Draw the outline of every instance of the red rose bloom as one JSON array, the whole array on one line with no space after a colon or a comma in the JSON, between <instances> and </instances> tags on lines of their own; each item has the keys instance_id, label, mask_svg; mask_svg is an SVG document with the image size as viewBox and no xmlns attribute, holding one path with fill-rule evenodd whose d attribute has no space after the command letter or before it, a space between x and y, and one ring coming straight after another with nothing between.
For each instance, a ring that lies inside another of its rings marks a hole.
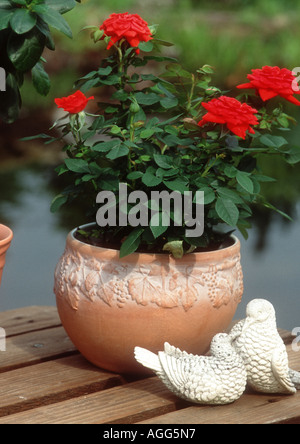
<instances>
[{"instance_id":1,"label":"red rose bloom","mask_svg":"<svg viewBox=\"0 0 300 444\"><path fill-rule=\"evenodd\" d=\"M280 96L297 105L300 105L300 101L295 98L293 94L300 94L300 90L298 85L295 81L295 74L291 71L285 68L281 69L278 67L265 66L261 69L256 69L252 70L252 74L248 74L247 77L251 82L243 84L237 86L238 89L251 88L255 89L257 94L259 94L263 101L268 100L276 96Z\"/></svg>"},{"instance_id":2,"label":"red rose bloom","mask_svg":"<svg viewBox=\"0 0 300 444\"><path fill-rule=\"evenodd\" d=\"M128 42L130 46L134 47L138 47L139 43L143 41L146 42L152 39L151 32L146 21L145 21L137 14L129 14L128 12L119 14L114 13L101 25L100 30L103 30L105 35L111 37L110 41L107 47L108 50L116 43L124 38ZM135 53L139 54L139 49L137 49Z\"/></svg>"},{"instance_id":3,"label":"red rose bloom","mask_svg":"<svg viewBox=\"0 0 300 444\"><path fill-rule=\"evenodd\" d=\"M222 124L226 124L228 129L241 138L245 139L247 130L254 135L255 132L250 125L257 125L259 122L254 114L257 113L257 110L244 103L239 102L237 99L225 96L221 96L220 98L214 99L207 103L202 103L202 106L209 112L204 115L202 119L197 125L202 126L209 122Z\"/></svg>"},{"instance_id":4,"label":"red rose bloom","mask_svg":"<svg viewBox=\"0 0 300 444\"><path fill-rule=\"evenodd\" d=\"M94 99L94 95L88 98L79 90L73 94L67 97L59 98L55 98L55 102L58 107L58 108L62 108L67 112L74 114L78 113L84 110L89 100L90 100Z\"/></svg>"}]
</instances>

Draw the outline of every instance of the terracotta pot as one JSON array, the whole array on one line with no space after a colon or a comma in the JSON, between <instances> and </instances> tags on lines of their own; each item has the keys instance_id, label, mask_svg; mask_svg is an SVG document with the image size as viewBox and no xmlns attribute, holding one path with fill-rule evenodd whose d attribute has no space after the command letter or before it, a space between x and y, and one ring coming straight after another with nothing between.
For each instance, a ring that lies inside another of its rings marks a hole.
<instances>
[{"instance_id":1,"label":"terracotta pot","mask_svg":"<svg viewBox=\"0 0 300 444\"><path fill-rule=\"evenodd\" d=\"M66 249L56 268L54 291L56 295L58 311L65 330L76 347L89 361L104 369L122 373L144 373L148 371L135 361L133 351L135 346L144 347L154 352L161 350L165 341L190 353L203 354L208 350L212 337L218 332L224 331L230 324L243 293L243 278L240 260L240 241L233 236L233 245L217 251L189 254L178 260L166 254L145 254L134 253L120 260L118 250L106 249L89 245L74 239L74 231L67 236Z\"/></svg>"},{"instance_id":2,"label":"terracotta pot","mask_svg":"<svg viewBox=\"0 0 300 444\"><path fill-rule=\"evenodd\" d=\"M5 263L5 258L6 252L10 246L11 241L13 237L13 233L12 230L4 225L0 224L0 284L2 283L1 282L3 270Z\"/></svg>"}]
</instances>

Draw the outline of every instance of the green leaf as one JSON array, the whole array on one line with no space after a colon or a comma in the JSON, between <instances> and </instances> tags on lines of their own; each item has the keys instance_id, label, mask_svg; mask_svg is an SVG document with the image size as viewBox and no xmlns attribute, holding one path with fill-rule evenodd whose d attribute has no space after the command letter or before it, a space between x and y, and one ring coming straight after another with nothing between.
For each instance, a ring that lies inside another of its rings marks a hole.
<instances>
[{"instance_id":1,"label":"green leaf","mask_svg":"<svg viewBox=\"0 0 300 444\"><path fill-rule=\"evenodd\" d=\"M226 223L231 226L236 226L239 216L239 211L236 205L230 200L219 197L216 202L215 209L219 217Z\"/></svg>"},{"instance_id":2,"label":"green leaf","mask_svg":"<svg viewBox=\"0 0 300 444\"><path fill-rule=\"evenodd\" d=\"M201 73L201 74L205 73L203 74L214 74L214 70L212 66L205 64L207 65L203 65L202 68L200 68L197 72Z\"/></svg>"},{"instance_id":3,"label":"green leaf","mask_svg":"<svg viewBox=\"0 0 300 444\"><path fill-rule=\"evenodd\" d=\"M163 251L169 251L174 257L179 259L183 257L184 252L183 247L183 241L175 240L177 241L173 241L166 243L163 247Z\"/></svg>"},{"instance_id":4,"label":"green leaf","mask_svg":"<svg viewBox=\"0 0 300 444\"><path fill-rule=\"evenodd\" d=\"M8 10L1 10L0 19L0 31L7 28L8 27L11 16L14 14L14 10L10 9L6 9Z\"/></svg>"},{"instance_id":5,"label":"green leaf","mask_svg":"<svg viewBox=\"0 0 300 444\"><path fill-rule=\"evenodd\" d=\"M128 236L122 244L120 250L120 258L124 257L136 251L139 246L141 241L141 237L144 231L144 228L140 227L136 227Z\"/></svg>"},{"instance_id":6,"label":"green leaf","mask_svg":"<svg viewBox=\"0 0 300 444\"><path fill-rule=\"evenodd\" d=\"M14 12L13 16L10 19L10 23L12 30L18 34L23 34L29 31L35 26L37 19L36 15L31 13L29 10L25 9L18 9Z\"/></svg>"},{"instance_id":7,"label":"green leaf","mask_svg":"<svg viewBox=\"0 0 300 444\"><path fill-rule=\"evenodd\" d=\"M151 137L155 132L155 129L153 128L148 128L142 131L141 132L140 137L143 139L147 139Z\"/></svg>"},{"instance_id":8,"label":"green leaf","mask_svg":"<svg viewBox=\"0 0 300 444\"><path fill-rule=\"evenodd\" d=\"M138 48L144 52L151 52L153 50L153 46L154 46L152 41L151 40L147 42L141 42L138 46Z\"/></svg>"},{"instance_id":9,"label":"green leaf","mask_svg":"<svg viewBox=\"0 0 300 444\"><path fill-rule=\"evenodd\" d=\"M45 96L49 93L50 89L50 80L48 75L45 71L43 66L41 62L38 62L34 67L32 70L32 81L34 86L38 93L44 96Z\"/></svg>"},{"instance_id":10,"label":"green leaf","mask_svg":"<svg viewBox=\"0 0 300 444\"><path fill-rule=\"evenodd\" d=\"M52 9L48 9L51 8L45 4L36 4L32 6L32 10L36 13L41 16L43 13L47 12Z\"/></svg>"},{"instance_id":11,"label":"green leaf","mask_svg":"<svg viewBox=\"0 0 300 444\"><path fill-rule=\"evenodd\" d=\"M268 135L264 135L260 137L259 141L265 145L265 146L275 148L279 148L283 146L284 145L288 144L287 140L281 136Z\"/></svg>"},{"instance_id":12,"label":"green leaf","mask_svg":"<svg viewBox=\"0 0 300 444\"><path fill-rule=\"evenodd\" d=\"M170 42L163 40L155 38L154 42L160 45L168 47L174 46L175 45L171 42Z\"/></svg>"},{"instance_id":13,"label":"green leaf","mask_svg":"<svg viewBox=\"0 0 300 444\"><path fill-rule=\"evenodd\" d=\"M127 175L127 179L132 180L136 180L142 177L143 175L144 174L140 171L134 171L132 172Z\"/></svg>"},{"instance_id":14,"label":"green leaf","mask_svg":"<svg viewBox=\"0 0 300 444\"><path fill-rule=\"evenodd\" d=\"M13 6L12 5L10 0L0 0L0 9L9 9ZM2 16L2 11L1 14Z\"/></svg>"},{"instance_id":15,"label":"green leaf","mask_svg":"<svg viewBox=\"0 0 300 444\"><path fill-rule=\"evenodd\" d=\"M158 185L162 182L162 178L157 177L148 169L142 178L142 182L147 186L150 187L154 187Z\"/></svg>"},{"instance_id":16,"label":"green leaf","mask_svg":"<svg viewBox=\"0 0 300 444\"><path fill-rule=\"evenodd\" d=\"M106 66L108 67L102 68L102 67L97 70L99 71L97 71L100 76L108 76L112 71L112 67L110 66Z\"/></svg>"},{"instance_id":17,"label":"green leaf","mask_svg":"<svg viewBox=\"0 0 300 444\"><path fill-rule=\"evenodd\" d=\"M122 145L116 146L105 156L109 159L114 160L121 157L126 156L129 152L129 148L125 145L124 144Z\"/></svg>"},{"instance_id":18,"label":"green leaf","mask_svg":"<svg viewBox=\"0 0 300 444\"><path fill-rule=\"evenodd\" d=\"M218 187L217 190L218 195L223 198L231 200L232 202L236 204L240 204L244 202L242 198L234 191L230 189L223 187Z\"/></svg>"},{"instance_id":19,"label":"green leaf","mask_svg":"<svg viewBox=\"0 0 300 444\"><path fill-rule=\"evenodd\" d=\"M116 100L118 100L122 102L127 100L129 95L127 92L122 89L123 90L118 90L114 93L112 94L112 98Z\"/></svg>"},{"instance_id":20,"label":"green leaf","mask_svg":"<svg viewBox=\"0 0 300 444\"><path fill-rule=\"evenodd\" d=\"M53 213L57 211L61 206L67 202L68 198L66 195L65 195L59 194L61 195L56 196L53 200L50 207L50 211Z\"/></svg>"},{"instance_id":21,"label":"green leaf","mask_svg":"<svg viewBox=\"0 0 300 444\"><path fill-rule=\"evenodd\" d=\"M236 167L232 165L228 165L224 168L224 172L227 177L231 178L236 177L237 171L238 171Z\"/></svg>"},{"instance_id":22,"label":"green leaf","mask_svg":"<svg viewBox=\"0 0 300 444\"><path fill-rule=\"evenodd\" d=\"M73 159L65 159L65 161L64 161L68 169L73 172L78 173L90 173L89 165L88 164L85 160L81 159L75 159L77 158Z\"/></svg>"},{"instance_id":23,"label":"green leaf","mask_svg":"<svg viewBox=\"0 0 300 444\"><path fill-rule=\"evenodd\" d=\"M258 181L261 182L276 182L276 179L273 178L269 176L259 174L255 174L254 178Z\"/></svg>"},{"instance_id":24,"label":"green leaf","mask_svg":"<svg viewBox=\"0 0 300 444\"><path fill-rule=\"evenodd\" d=\"M113 149L113 148L117 148L120 146L121 142L120 140L108 140L110 141L96 143L92 148L93 151L102 152L107 152Z\"/></svg>"},{"instance_id":25,"label":"green leaf","mask_svg":"<svg viewBox=\"0 0 300 444\"><path fill-rule=\"evenodd\" d=\"M135 97L137 101L140 105L152 105L159 102L161 99L162 98L158 95L154 93L150 93L146 94L142 92L139 92L135 94Z\"/></svg>"},{"instance_id":26,"label":"green leaf","mask_svg":"<svg viewBox=\"0 0 300 444\"><path fill-rule=\"evenodd\" d=\"M62 0L64 1L58 0L45 0L45 4L51 8L52 9L60 13L61 14L63 14L71 10L75 7L76 3L75 0Z\"/></svg>"},{"instance_id":27,"label":"green leaf","mask_svg":"<svg viewBox=\"0 0 300 444\"><path fill-rule=\"evenodd\" d=\"M115 125L113 125L110 130L110 133L115 135L120 133L121 132L121 128L119 126Z\"/></svg>"},{"instance_id":28,"label":"green leaf","mask_svg":"<svg viewBox=\"0 0 300 444\"><path fill-rule=\"evenodd\" d=\"M249 174L239 171L238 172L236 176L237 181L241 187L251 194L252 194L254 190L254 186L252 181L248 175Z\"/></svg>"},{"instance_id":29,"label":"green leaf","mask_svg":"<svg viewBox=\"0 0 300 444\"><path fill-rule=\"evenodd\" d=\"M294 222L293 221L293 220L289 215L282 211L277 208L271 204L267 202L264 202L263 204L265 207L275 211L282 216L290 221Z\"/></svg>"},{"instance_id":30,"label":"green leaf","mask_svg":"<svg viewBox=\"0 0 300 444\"><path fill-rule=\"evenodd\" d=\"M164 169L169 169L173 167L172 163L173 159L169 156L166 155L154 154L154 156L153 156L155 161L158 166Z\"/></svg>"},{"instance_id":31,"label":"green leaf","mask_svg":"<svg viewBox=\"0 0 300 444\"><path fill-rule=\"evenodd\" d=\"M45 46L52 51L56 50L55 49L55 44L53 38L52 38L50 30L47 24L42 20L38 17L37 23L36 24L36 28L46 37Z\"/></svg>"},{"instance_id":32,"label":"green leaf","mask_svg":"<svg viewBox=\"0 0 300 444\"><path fill-rule=\"evenodd\" d=\"M46 39L46 37L34 28L26 34L19 35L12 33L11 34L8 40L7 48L7 52L10 59L16 69L22 72L25 72L30 70L34 67L41 57Z\"/></svg>"},{"instance_id":33,"label":"green leaf","mask_svg":"<svg viewBox=\"0 0 300 444\"><path fill-rule=\"evenodd\" d=\"M160 224L157 226L153 225L150 219L150 228L154 238L156 239L160 236L167 231L168 227L169 226L163 226L162 223L162 213L160 213L159 216L159 220Z\"/></svg>"},{"instance_id":34,"label":"green leaf","mask_svg":"<svg viewBox=\"0 0 300 444\"><path fill-rule=\"evenodd\" d=\"M189 191L189 189L187 186L187 181L177 178L179 179L177 179L170 181L164 180L164 184L170 189L174 191L178 191L178 192L182 193L185 191Z\"/></svg>"},{"instance_id":35,"label":"green leaf","mask_svg":"<svg viewBox=\"0 0 300 444\"><path fill-rule=\"evenodd\" d=\"M247 221L240 221L237 227L244 238L246 241L249 237L247 229L252 227L250 223L249 225Z\"/></svg>"},{"instance_id":36,"label":"green leaf","mask_svg":"<svg viewBox=\"0 0 300 444\"><path fill-rule=\"evenodd\" d=\"M163 137L158 136L159 140L160 140L165 144L168 146L171 146L184 145L186 141L192 143L192 140L190 139L181 139L176 136L177 135L171 134L169 134Z\"/></svg>"},{"instance_id":37,"label":"green leaf","mask_svg":"<svg viewBox=\"0 0 300 444\"><path fill-rule=\"evenodd\" d=\"M174 107L178 105L178 99L175 97L166 97L161 100L160 101L161 105L166 109L169 109Z\"/></svg>"},{"instance_id":38,"label":"green leaf","mask_svg":"<svg viewBox=\"0 0 300 444\"><path fill-rule=\"evenodd\" d=\"M212 188L206 187L201 187L200 191L203 191L204 193L204 204L207 205L211 203L215 200L215 194Z\"/></svg>"},{"instance_id":39,"label":"green leaf","mask_svg":"<svg viewBox=\"0 0 300 444\"><path fill-rule=\"evenodd\" d=\"M41 14L40 15L43 20L50 26L56 29L64 34L70 38L72 38L72 32L67 22L66 21L57 10L51 8L47 8L49 9L45 11Z\"/></svg>"},{"instance_id":40,"label":"green leaf","mask_svg":"<svg viewBox=\"0 0 300 444\"><path fill-rule=\"evenodd\" d=\"M300 162L300 151L299 147L295 146L296 147L292 147L286 155L286 160L289 164L293 165L299 162Z\"/></svg>"}]
</instances>

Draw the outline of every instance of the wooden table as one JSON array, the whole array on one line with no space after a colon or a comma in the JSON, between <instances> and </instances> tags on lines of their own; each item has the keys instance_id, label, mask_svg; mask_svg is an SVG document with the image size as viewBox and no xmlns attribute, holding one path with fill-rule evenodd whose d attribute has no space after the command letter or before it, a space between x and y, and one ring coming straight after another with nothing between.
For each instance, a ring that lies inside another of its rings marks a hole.
<instances>
[{"instance_id":1,"label":"wooden table","mask_svg":"<svg viewBox=\"0 0 300 444\"><path fill-rule=\"evenodd\" d=\"M28 307L0 313L0 326L6 330L6 351L0 351L0 424L149 424L172 424L178 427L182 424L224 424L300 423L300 392L292 396L268 395L247 392L235 403L225 406L199 406L180 400L167 390L157 377L134 379L104 371L87 362L76 350L61 325L55 307ZM289 332L280 331L287 345L290 361L290 367L300 371L300 353L292 350L293 338Z\"/></svg>"}]
</instances>

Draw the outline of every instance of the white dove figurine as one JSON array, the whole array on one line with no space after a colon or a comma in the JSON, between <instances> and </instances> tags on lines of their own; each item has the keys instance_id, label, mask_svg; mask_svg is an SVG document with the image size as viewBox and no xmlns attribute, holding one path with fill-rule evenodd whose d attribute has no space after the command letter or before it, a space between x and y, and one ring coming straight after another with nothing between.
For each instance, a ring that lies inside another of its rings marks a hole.
<instances>
[{"instance_id":1,"label":"white dove figurine","mask_svg":"<svg viewBox=\"0 0 300 444\"><path fill-rule=\"evenodd\" d=\"M199 356L188 353L172 346L166 342L164 345L164 351L160 351L157 355L143 348L135 347L134 351L136 360L146 367L154 371L167 387L170 390L178 396L186 400L201 404L226 404L231 403L238 399L243 393L246 387L247 379L247 373L242 359L236 352L231 344L229 336L224 333L219 333L212 339L210 350L211 356Z\"/></svg>"},{"instance_id":2,"label":"white dove figurine","mask_svg":"<svg viewBox=\"0 0 300 444\"><path fill-rule=\"evenodd\" d=\"M269 301L262 299L254 299L247 305L246 312L246 318L235 325L232 329L229 335L236 350L243 359L247 370L248 385L257 391L267 393L295 394L296 388L291 378L288 362L288 357L285 345L277 330L275 310L273 306Z\"/></svg>"}]
</instances>

